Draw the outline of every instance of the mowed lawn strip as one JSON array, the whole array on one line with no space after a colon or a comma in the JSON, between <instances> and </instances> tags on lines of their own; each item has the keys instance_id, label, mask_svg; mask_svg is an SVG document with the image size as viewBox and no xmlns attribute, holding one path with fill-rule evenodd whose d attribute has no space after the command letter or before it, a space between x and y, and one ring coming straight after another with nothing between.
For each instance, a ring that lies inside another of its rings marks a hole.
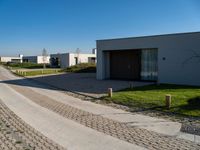
<instances>
[{"instance_id":1,"label":"mowed lawn strip","mask_svg":"<svg viewBox=\"0 0 200 150\"><path fill-rule=\"evenodd\" d=\"M62 69L42 69L40 70L32 70L18 71L14 72L18 75L23 76L33 76L40 75L51 74L55 74L63 72L60 70Z\"/></svg>"},{"instance_id":2,"label":"mowed lawn strip","mask_svg":"<svg viewBox=\"0 0 200 150\"><path fill-rule=\"evenodd\" d=\"M163 84L159 85L152 85L141 87L137 87L116 92L113 93L113 97L111 98L106 97L105 99L112 102L135 108L153 109L171 112L174 112L180 114L189 116L200 117L200 87L190 86L172 85L166 84ZM165 95L167 94L171 94L172 96L172 103L170 110L169 110L165 108Z\"/></svg>"}]
</instances>

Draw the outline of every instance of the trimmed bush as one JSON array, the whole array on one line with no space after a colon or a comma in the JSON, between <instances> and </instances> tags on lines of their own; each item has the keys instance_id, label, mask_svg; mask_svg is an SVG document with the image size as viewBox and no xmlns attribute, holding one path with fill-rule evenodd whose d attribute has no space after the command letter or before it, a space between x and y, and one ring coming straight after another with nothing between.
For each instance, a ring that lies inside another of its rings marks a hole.
<instances>
[{"instance_id":1,"label":"trimmed bush","mask_svg":"<svg viewBox=\"0 0 200 150\"><path fill-rule=\"evenodd\" d=\"M81 73L95 73L96 71L96 64L92 63L83 63L79 64L69 67L65 69L63 69L64 72L68 72Z\"/></svg>"}]
</instances>

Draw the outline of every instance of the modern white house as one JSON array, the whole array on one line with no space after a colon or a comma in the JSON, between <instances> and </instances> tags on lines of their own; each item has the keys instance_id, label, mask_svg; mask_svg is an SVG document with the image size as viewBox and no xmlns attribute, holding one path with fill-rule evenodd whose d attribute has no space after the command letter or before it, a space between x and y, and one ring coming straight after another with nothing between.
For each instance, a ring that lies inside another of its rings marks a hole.
<instances>
[{"instance_id":1,"label":"modern white house","mask_svg":"<svg viewBox=\"0 0 200 150\"><path fill-rule=\"evenodd\" d=\"M52 67L54 67L67 68L67 67L75 65L81 63L96 63L96 48L91 54L79 53L66 53L58 54L60 53L55 54L51 54L50 57L50 63Z\"/></svg>"},{"instance_id":2,"label":"modern white house","mask_svg":"<svg viewBox=\"0 0 200 150\"><path fill-rule=\"evenodd\" d=\"M22 63L22 61L23 55L19 54L21 55L15 57L11 57L7 56L8 57L0 56L0 62L6 63L10 62L17 63Z\"/></svg>"},{"instance_id":3,"label":"modern white house","mask_svg":"<svg viewBox=\"0 0 200 150\"><path fill-rule=\"evenodd\" d=\"M50 56L42 57L44 56L23 56L23 62L29 62L39 64L45 64L43 63L48 64L50 63Z\"/></svg>"},{"instance_id":4,"label":"modern white house","mask_svg":"<svg viewBox=\"0 0 200 150\"><path fill-rule=\"evenodd\" d=\"M106 79L135 80L144 81L154 81L160 83L178 84L193 85L200 85L200 32L192 32L190 33L182 33L150 36L136 37L115 39L97 40L97 79L101 80Z\"/></svg>"}]
</instances>

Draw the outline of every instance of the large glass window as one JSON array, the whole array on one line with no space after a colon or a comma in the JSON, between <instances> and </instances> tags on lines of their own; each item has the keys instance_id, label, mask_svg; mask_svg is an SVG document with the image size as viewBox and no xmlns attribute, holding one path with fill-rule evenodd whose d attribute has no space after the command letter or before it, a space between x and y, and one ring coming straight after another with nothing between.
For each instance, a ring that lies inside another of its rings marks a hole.
<instances>
[{"instance_id":1,"label":"large glass window","mask_svg":"<svg viewBox=\"0 0 200 150\"><path fill-rule=\"evenodd\" d=\"M157 65L158 59L158 50L156 49L144 49L142 50L141 61L141 79L143 80L156 81L158 77L158 63Z\"/></svg>"}]
</instances>

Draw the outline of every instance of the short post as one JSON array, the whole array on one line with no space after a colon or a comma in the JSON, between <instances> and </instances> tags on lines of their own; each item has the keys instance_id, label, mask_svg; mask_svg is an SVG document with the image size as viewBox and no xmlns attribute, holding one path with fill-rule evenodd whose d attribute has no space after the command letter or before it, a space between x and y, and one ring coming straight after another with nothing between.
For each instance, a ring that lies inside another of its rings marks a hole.
<instances>
[{"instance_id":1,"label":"short post","mask_svg":"<svg viewBox=\"0 0 200 150\"><path fill-rule=\"evenodd\" d=\"M112 88L108 88L108 95L111 99L112 95Z\"/></svg>"},{"instance_id":2,"label":"short post","mask_svg":"<svg viewBox=\"0 0 200 150\"><path fill-rule=\"evenodd\" d=\"M166 104L166 108L169 109L170 109L171 105L171 95L169 94L168 93L165 97Z\"/></svg>"}]
</instances>

